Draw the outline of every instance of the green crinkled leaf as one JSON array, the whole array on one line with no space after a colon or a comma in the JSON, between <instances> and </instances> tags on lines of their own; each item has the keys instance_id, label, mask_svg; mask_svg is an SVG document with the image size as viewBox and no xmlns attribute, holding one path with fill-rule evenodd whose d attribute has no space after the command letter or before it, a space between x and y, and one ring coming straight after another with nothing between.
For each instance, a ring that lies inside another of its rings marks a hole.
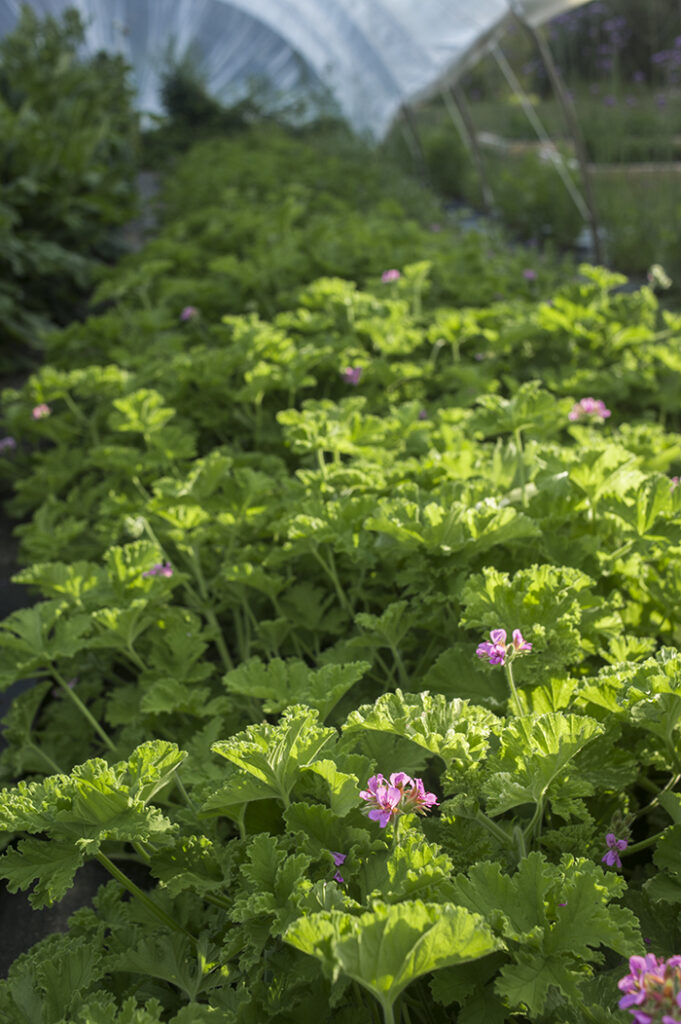
<instances>
[{"instance_id":1,"label":"green crinkled leaf","mask_svg":"<svg viewBox=\"0 0 681 1024\"><path fill-rule=\"evenodd\" d=\"M339 771L334 761L324 759L313 762L307 769L322 777L328 784L330 792L330 802L331 810L339 817L344 817L354 807L359 806L359 798L360 784L357 776Z\"/></svg>"},{"instance_id":2,"label":"green crinkled leaf","mask_svg":"<svg viewBox=\"0 0 681 1024\"><path fill-rule=\"evenodd\" d=\"M0 648L3 652L2 660L5 666L0 671L0 689L4 689L20 678L30 676L35 670L61 658L70 658L88 646L87 634L91 633L92 625L89 614L68 613L67 605L63 601L54 600L39 603L29 608L24 608L14 612L0 624Z\"/></svg>"},{"instance_id":3,"label":"green crinkled leaf","mask_svg":"<svg viewBox=\"0 0 681 1024\"><path fill-rule=\"evenodd\" d=\"M336 735L336 730L318 725L318 711L302 706L292 706L286 710L277 726L266 723L251 726L227 740L219 741L210 748L268 787L271 795L277 796L286 805L301 770L317 759L323 747Z\"/></svg>"},{"instance_id":4,"label":"green crinkled leaf","mask_svg":"<svg viewBox=\"0 0 681 1024\"><path fill-rule=\"evenodd\" d=\"M503 875L497 863L479 863L469 870L468 877L459 874L453 881L453 898L472 911L480 914L507 939L519 944L518 952L513 954L513 962L504 967L496 989L516 1005L527 1004L533 1014L542 1012L550 987L557 987L572 999L586 976L574 955L586 962L596 960L598 947L605 946L625 957L641 951L642 945L637 920L631 911L609 902L623 893L624 883L618 876L604 872L600 866L588 860L564 855L559 865L549 863L542 854L534 852L523 858L514 876Z\"/></svg>"},{"instance_id":5,"label":"green crinkled leaf","mask_svg":"<svg viewBox=\"0 0 681 1024\"><path fill-rule=\"evenodd\" d=\"M570 406L570 402L558 402L555 396L543 389L540 382L535 380L522 383L509 400L498 395L482 395L476 399L476 409L469 422L470 429L486 437L521 431L530 436L544 438L560 431ZM561 417L561 405L565 413Z\"/></svg>"},{"instance_id":6,"label":"green crinkled leaf","mask_svg":"<svg viewBox=\"0 0 681 1024\"><path fill-rule=\"evenodd\" d=\"M475 960L503 946L480 917L450 903L428 904L418 901L408 901L392 906L376 903L370 912L355 917L336 911L312 915L296 920L284 934L284 940L303 952L317 957L332 975L344 974L368 989L383 1006L389 1009L409 983L422 975L450 965Z\"/></svg>"},{"instance_id":7,"label":"green crinkled leaf","mask_svg":"<svg viewBox=\"0 0 681 1024\"><path fill-rule=\"evenodd\" d=\"M560 957L548 957L530 952L522 952L517 955L513 964L502 967L499 978L495 985L495 991L514 1007L527 1007L531 1015L541 1014L544 1009L550 987L558 988L570 1001L579 1002L580 992L578 983L580 975L569 967Z\"/></svg>"},{"instance_id":8,"label":"green crinkled leaf","mask_svg":"<svg viewBox=\"0 0 681 1024\"><path fill-rule=\"evenodd\" d=\"M283 814L288 830L299 834L301 844L316 857L326 851L336 851L347 854L352 846L359 847L362 857L367 856L374 851L384 849L384 842L372 836L368 829L351 827L334 813L332 809L319 804L297 802L291 804Z\"/></svg>"},{"instance_id":9,"label":"green crinkled leaf","mask_svg":"<svg viewBox=\"0 0 681 1024\"><path fill-rule=\"evenodd\" d=\"M211 815L224 815L235 821L239 821L243 814L246 805L254 801L271 799L275 795L272 786L249 772L237 770L230 765L222 777L227 780L224 784L214 790L204 801L202 805L202 814Z\"/></svg>"},{"instance_id":10,"label":"green crinkled leaf","mask_svg":"<svg viewBox=\"0 0 681 1024\"><path fill-rule=\"evenodd\" d=\"M274 917L273 934L280 934L296 917L294 894L300 890L311 858L307 853L288 854L278 838L262 833L251 840L241 872L247 883L246 889L236 897L230 916L236 921L245 922L254 917L269 915Z\"/></svg>"},{"instance_id":11,"label":"green crinkled leaf","mask_svg":"<svg viewBox=\"0 0 681 1024\"><path fill-rule=\"evenodd\" d=\"M268 663L263 663L259 657L249 659L223 677L224 684L230 692L256 698L264 701L263 710L268 714L280 712L290 705L303 704L318 709L322 722L345 693L371 668L370 662L355 662L343 665L327 664L316 670L312 669L299 659L274 659Z\"/></svg>"},{"instance_id":12,"label":"green crinkled leaf","mask_svg":"<svg viewBox=\"0 0 681 1024\"><path fill-rule=\"evenodd\" d=\"M448 768L455 760L468 764L484 757L488 747L488 737L499 720L492 713L483 708L458 699L449 701L441 694L404 694L399 689L394 693L383 694L374 705L364 705L350 714L343 728L345 732L368 729L387 732L407 739L442 758Z\"/></svg>"},{"instance_id":13,"label":"green crinkled leaf","mask_svg":"<svg viewBox=\"0 0 681 1024\"><path fill-rule=\"evenodd\" d=\"M533 645L532 654L514 663L514 672L521 683L527 678L533 682L548 680L552 675L563 674L566 666L578 664L602 642L601 638L613 631L610 625L598 622L602 611L602 599L590 592L595 582L579 569L546 565L534 565L511 576L491 566L468 578L462 594L463 614L460 624L479 629L486 640L491 629L505 628L509 636L516 627Z\"/></svg>"},{"instance_id":14,"label":"green crinkled leaf","mask_svg":"<svg viewBox=\"0 0 681 1024\"><path fill-rule=\"evenodd\" d=\"M400 845L383 855L375 854L365 862L363 873L366 889L372 899L380 899L392 903L415 898L434 900L439 897L449 898L451 894L447 887L453 871L452 860L435 844L426 842L421 834L411 832L404 835L404 826Z\"/></svg>"},{"instance_id":15,"label":"green crinkled leaf","mask_svg":"<svg viewBox=\"0 0 681 1024\"><path fill-rule=\"evenodd\" d=\"M68 564L59 562L36 564L21 570L13 578L13 582L36 586L46 595L61 600L70 599L78 606L88 605L101 593L107 594L108 588L106 571L96 564L84 561L78 561Z\"/></svg>"},{"instance_id":16,"label":"green crinkled leaf","mask_svg":"<svg viewBox=\"0 0 681 1024\"><path fill-rule=\"evenodd\" d=\"M191 1002L203 990L211 976L203 976L200 965L197 961L197 949L187 936L168 930L161 935L150 934L145 936L131 948L113 957L109 964L112 969L159 979L167 982L184 992Z\"/></svg>"},{"instance_id":17,"label":"green crinkled leaf","mask_svg":"<svg viewBox=\"0 0 681 1024\"><path fill-rule=\"evenodd\" d=\"M34 878L40 879L34 898L43 902L62 896L71 883L74 873L86 853L97 854L102 840L143 841L170 831L172 826L156 807L147 807L148 801L167 783L186 755L169 742L156 740L140 745L127 761L111 766L101 759L94 759L74 768L69 776L61 775L49 777L42 782L20 783L13 789L0 791L0 820L5 830L48 834L49 841L26 840L6 852L0 860L0 873L9 878L14 885L24 887ZM55 864L61 864L60 871L53 872L52 850Z\"/></svg>"},{"instance_id":18,"label":"green crinkled leaf","mask_svg":"<svg viewBox=\"0 0 681 1024\"><path fill-rule=\"evenodd\" d=\"M29 897L32 907L37 908L48 906L61 899L72 886L76 871L84 862L84 853L72 842L43 841L30 838L18 842L15 848L8 849L0 859L0 875L7 879L9 892L15 892L28 889L36 880L36 885Z\"/></svg>"},{"instance_id":19,"label":"green crinkled leaf","mask_svg":"<svg viewBox=\"0 0 681 1024\"><path fill-rule=\"evenodd\" d=\"M496 815L521 804L542 801L554 781L564 782L563 775L568 765L590 740L604 732L604 727L593 719L557 712L538 716L526 716L512 721L501 733L499 751L488 760L490 774L483 784L482 791L487 797L488 814ZM579 787L571 790L571 795L587 795L592 792L591 785L585 782L579 786L579 781L570 776L569 782Z\"/></svg>"},{"instance_id":20,"label":"green crinkled leaf","mask_svg":"<svg viewBox=\"0 0 681 1024\"><path fill-rule=\"evenodd\" d=\"M651 899L674 903L681 903L681 853L679 849L679 843L681 839L681 824L674 824L666 829L664 833L657 842L653 859L659 872L645 884L645 889Z\"/></svg>"}]
</instances>

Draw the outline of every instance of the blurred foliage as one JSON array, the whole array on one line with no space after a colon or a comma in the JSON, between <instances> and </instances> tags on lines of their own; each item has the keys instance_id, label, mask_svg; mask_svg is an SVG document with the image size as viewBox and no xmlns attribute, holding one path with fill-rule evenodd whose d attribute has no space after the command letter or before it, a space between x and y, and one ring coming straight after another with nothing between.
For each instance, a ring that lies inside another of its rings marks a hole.
<instances>
[{"instance_id":1,"label":"blurred foliage","mask_svg":"<svg viewBox=\"0 0 681 1024\"><path fill-rule=\"evenodd\" d=\"M68 322L78 312L92 280L97 261L112 258L111 229L129 219L135 210L135 188L137 124L123 60L101 53L86 60L79 55L85 32L76 10L66 11L60 20L49 17L41 20L30 7L24 5L15 30L0 41L0 331L4 342L0 354L0 371L16 370L40 346L39 333L44 326Z\"/></svg>"}]
</instances>

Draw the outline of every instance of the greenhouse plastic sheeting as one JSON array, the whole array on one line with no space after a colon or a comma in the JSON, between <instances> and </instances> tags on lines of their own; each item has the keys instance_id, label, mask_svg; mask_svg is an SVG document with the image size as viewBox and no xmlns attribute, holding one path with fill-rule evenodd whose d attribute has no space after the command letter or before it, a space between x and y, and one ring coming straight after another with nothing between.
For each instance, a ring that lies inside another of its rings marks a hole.
<instances>
[{"instance_id":1,"label":"greenhouse plastic sheeting","mask_svg":"<svg viewBox=\"0 0 681 1024\"><path fill-rule=\"evenodd\" d=\"M381 137L403 104L422 98L469 66L513 10L534 26L586 0L299 0L32 0L31 6L38 12L57 14L69 6L78 8L87 24L87 49L122 53L133 66L141 110L158 111L158 77L170 48L178 57L191 48L211 93L223 99L236 95L246 82L265 78L282 97L291 98L326 87L343 114L356 129ZM0 32L7 32L16 21L20 0L0 0Z\"/></svg>"}]
</instances>

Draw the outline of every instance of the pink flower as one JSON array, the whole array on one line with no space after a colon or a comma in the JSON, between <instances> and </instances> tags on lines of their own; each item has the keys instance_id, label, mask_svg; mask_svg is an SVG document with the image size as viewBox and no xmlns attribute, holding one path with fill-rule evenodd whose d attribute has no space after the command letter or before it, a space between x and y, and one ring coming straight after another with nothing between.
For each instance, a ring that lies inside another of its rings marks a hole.
<instances>
[{"instance_id":1,"label":"pink flower","mask_svg":"<svg viewBox=\"0 0 681 1024\"><path fill-rule=\"evenodd\" d=\"M525 641L520 630L518 629L513 631L513 645L515 652L519 653L524 652L528 652L532 650L532 644Z\"/></svg>"},{"instance_id":2,"label":"pink flower","mask_svg":"<svg viewBox=\"0 0 681 1024\"><path fill-rule=\"evenodd\" d=\"M390 283L398 280L401 278L401 274L399 270L395 269L388 269L383 272L381 276L382 283Z\"/></svg>"},{"instance_id":3,"label":"pink flower","mask_svg":"<svg viewBox=\"0 0 681 1024\"><path fill-rule=\"evenodd\" d=\"M511 660L517 656L531 652L532 644L525 641L519 628L513 631L511 643L507 643L507 635L505 629L495 629L490 632L491 642L481 642L476 650L476 655L480 658L487 658L490 665L504 665L507 658Z\"/></svg>"},{"instance_id":4,"label":"pink flower","mask_svg":"<svg viewBox=\"0 0 681 1024\"><path fill-rule=\"evenodd\" d=\"M681 1024L681 956L673 956L667 959L657 957L652 953L642 956L632 956L629 961L629 973L618 982L618 987L624 994L618 1004L620 1009L628 1010L637 1024L649 1024L653 1021L661 1021L661 1024Z\"/></svg>"},{"instance_id":5,"label":"pink flower","mask_svg":"<svg viewBox=\"0 0 681 1024\"><path fill-rule=\"evenodd\" d=\"M421 420L425 420L428 418L428 414L427 410L423 409L421 409L418 414L418 419Z\"/></svg>"},{"instance_id":6,"label":"pink flower","mask_svg":"<svg viewBox=\"0 0 681 1024\"><path fill-rule=\"evenodd\" d=\"M191 320L195 318L199 315L199 310L195 307L190 305L183 308L179 314L179 318L181 322L186 322Z\"/></svg>"},{"instance_id":7,"label":"pink flower","mask_svg":"<svg viewBox=\"0 0 681 1024\"><path fill-rule=\"evenodd\" d=\"M173 576L173 570L171 564L167 562L156 563L150 570L148 570L142 573L142 578L161 576L169 578Z\"/></svg>"},{"instance_id":8,"label":"pink flower","mask_svg":"<svg viewBox=\"0 0 681 1024\"><path fill-rule=\"evenodd\" d=\"M577 421L585 417L592 417L596 419L604 420L611 416L611 411L607 408L602 400L597 400L592 397L588 397L582 399L574 405L567 418L572 421Z\"/></svg>"},{"instance_id":9,"label":"pink flower","mask_svg":"<svg viewBox=\"0 0 681 1024\"><path fill-rule=\"evenodd\" d=\"M34 420L38 420L50 416L52 411L49 405L45 403L41 403L36 406L32 409L32 416Z\"/></svg>"},{"instance_id":10,"label":"pink flower","mask_svg":"<svg viewBox=\"0 0 681 1024\"><path fill-rule=\"evenodd\" d=\"M679 484L681 480L680 476L672 476L670 479L670 490L673 491ZM2 443L0 440L0 446Z\"/></svg>"},{"instance_id":11,"label":"pink flower","mask_svg":"<svg viewBox=\"0 0 681 1024\"><path fill-rule=\"evenodd\" d=\"M348 367L343 370L341 376L345 382L354 386L359 384L363 371L362 367L356 366L358 367Z\"/></svg>"},{"instance_id":12,"label":"pink flower","mask_svg":"<svg viewBox=\"0 0 681 1024\"><path fill-rule=\"evenodd\" d=\"M536 280L537 274L535 270L530 268L523 269L523 276L525 280L532 281Z\"/></svg>"},{"instance_id":13,"label":"pink flower","mask_svg":"<svg viewBox=\"0 0 681 1024\"><path fill-rule=\"evenodd\" d=\"M615 866L620 869L622 866L618 851L622 851L626 849L628 845L628 840L624 839L617 839L614 833L607 833L605 839L609 849L601 860L609 866Z\"/></svg>"},{"instance_id":14,"label":"pink flower","mask_svg":"<svg viewBox=\"0 0 681 1024\"><path fill-rule=\"evenodd\" d=\"M388 783L380 773L368 780L366 790L360 792L360 798L366 801L368 805L364 809L371 820L377 821L383 829L400 814L411 813L424 814L439 803L434 793L426 793L422 779L413 779L404 772L399 772L391 775Z\"/></svg>"},{"instance_id":15,"label":"pink flower","mask_svg":"<svg viewBox=\"0 0 681 1024\"><path fill-rule=\"evenodd\" d=\"M0 453L16 449L17 443L15 439L11 436L7 436L0 439Z\"/></svg>"}]
</instances>

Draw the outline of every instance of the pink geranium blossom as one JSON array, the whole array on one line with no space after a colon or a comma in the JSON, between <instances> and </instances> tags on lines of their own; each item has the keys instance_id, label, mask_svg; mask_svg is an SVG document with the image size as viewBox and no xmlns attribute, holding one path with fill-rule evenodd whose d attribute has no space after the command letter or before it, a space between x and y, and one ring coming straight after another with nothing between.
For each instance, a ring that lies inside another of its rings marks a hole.
<instances>
[{"instance_id":1,"label":"pink geranium blossom","mask_svg":"<svg viewBox=\"0 0 681 1024\"><path fill-rule=\"evenodd\" d=\"M151 569L150 569L142 573L142 577L145 578L159 576L170 578L173 574L173 568L169 562L156 563Z\"/></svg>"},{"instance_id":2,"label":"pink geranium blossom","mask_svg":"<svg viewBox=\"0 0 681 1024\"><path fill-rule=\"evenodd\" d=\"M345 382L354 386L359 384L363 372L363 368L359 366L354 367L348 367L343 370L341 376Z\"/></svg>"},{"instance_id":3,"label":"pink geranium blossom","mask_svg":"<svg viewBox=\"0 0 681 1024\"><path fill-rule=\"evenodd\" d=\"M588 417L599 420L605 420L611 416L611 411L607 408L602 400L591 397L586 397L577 402L568 414L568 419L572 421L577 421L583 418Z\"/></svg>"},{"instance_id":4,"label":"pink geranium blossom","mask_svg":"<svg viewBox=\"0 0 681 1024\"><path fill-rule=\"evenodd\" d=\"M38 420L50 416L52 411L50 406L45 403L41 403L32 408L32 416L34 420Z\"/></svg>"},{"instance_id":5,"label":"pink geranium blossom","mask_svg":"<svg viewBox=\"0 0 681 1024\"><path fill-rule=\"evenodd\" d=\"M384 283L390 283L398 280L401 278L401 274L399 270L393 268L384 271L381 276L381 281Z\"/></svg>"},{"instance_id":6,"label":"pink geranium blossom","mask_svg":"<svg viewBox=\"0 0 681 1024\"><path fill-rule=\"evenodd\" d=\"M391 775L387 782L381 773L368 779L366 790L360 792L360 798L366 801L365 811L370 819L378 822L383 829L400 814L411 813L424 814L439 803L434 793L426 793L423 782L420 778L413 779L404 772L398 772Z\"/></svg>"},{"instance_id":7,"label":"pink geranium blossom","mask_svg":"<svg viewBox=\"0 0 681 1024\"><path fill-rule=\"evenodd\" d=\"M676 955L666 959L650 953L641 956L632 956L629 960L629 973L618 982L618 987L624 994L618 1003L620 1010L627 1010L632 1016L636 1024L681 1024L681 956Z\"/></svg>"},{"instance_id":8,"label":"pink geranium blossom","mask_svg":"<svg viewBox=\"0 0 681 1024\"><path fill-rule=\"evenodd\" d=\"M199 314L199 310L195 306L188 305L183 308L180 313L179 316L180 321L185 322L189 321L196 318Z\"/></svg>"},{"instance_id":9,"label":"pink geranium blossom","mask_svg":"<svg viewBox=\"0 0 681 1024\"><path fill-rule=\"evenodd\" d=\"M480 658L487 658L490 665L503 665L514 657L531 652L532 644L525 641L519 628L513 631L511 643L507 643L507 635L505 629L495 629L490 632L490 642L480 642L475 654Z\"/></svg>"},{"instance_id":10,"label":"pink geranium blossom","mask_svg":"<svg viewBox=\"0 0 681 1024\"><path fill-rule=\"evenodd\" d=\"M628 840L624 839L617 839L614 833L606 833L606 843L609 848L605 855L601 859L606 865L621 868L622 864L619 855L619 851L625 850L628 845Z\"/></svg>"}]
</instances>

